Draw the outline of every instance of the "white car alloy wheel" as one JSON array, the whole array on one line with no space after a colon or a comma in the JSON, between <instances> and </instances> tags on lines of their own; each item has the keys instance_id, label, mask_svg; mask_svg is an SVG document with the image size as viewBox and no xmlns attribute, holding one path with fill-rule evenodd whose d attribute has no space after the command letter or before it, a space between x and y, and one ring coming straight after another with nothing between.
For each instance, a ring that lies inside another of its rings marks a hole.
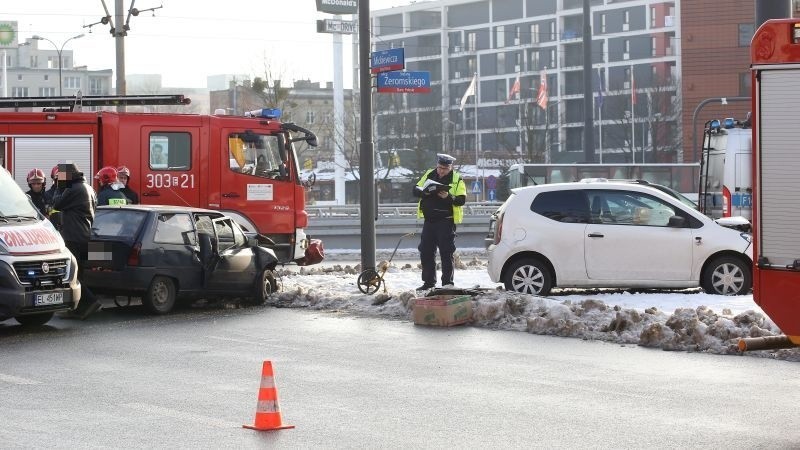
<instances>
[{"instance_id":1,"label":"white car alloy wheel","mask_svg":"<svg viewBox=\"0 0 800 450\"><path fill-rule=\"evenodd\" d=\"M551 276L548 268L541 261L534 259L524 259L516 262L510 266L506 276L505 286L507 290L523 293L537 295L547 295L552 287Z\"/></svg>"},{"instance_id":2,"label":"white car alloy wheel","mask_svg":"<svg viewBox=\"0 0 800 450\"><path fill-rule=\"evenodd\" d=\"M740 258L726 257L719 257L712 261L709 265L704 276L703 283L703 287L706 292L711 294L726 295L744 295L748 293L752 285L752 276L749 267Z\"/></svg>"}]
</instances>

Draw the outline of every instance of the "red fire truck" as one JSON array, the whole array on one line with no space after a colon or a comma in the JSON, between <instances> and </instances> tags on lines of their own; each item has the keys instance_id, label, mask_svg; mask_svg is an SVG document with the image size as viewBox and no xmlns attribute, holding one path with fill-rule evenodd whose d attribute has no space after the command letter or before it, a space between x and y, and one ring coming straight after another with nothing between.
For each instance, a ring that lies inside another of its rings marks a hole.
<instances>
[{"instance_id":1,"label":"red fire truck","mask_svg":"<svg viewBox=\"0 0 800 450\"><path fill-rule=\"evenodd\" d=\"M131 172L129 186L139 193L141 203L195 206L223 211L249 231L260 233L274 241L276 254L282 263L315 264L323 259L322 241L310 239L304 231L308 224L308 215L305 209L305 186L299 175L299 167L294 143L300 141L316 147L317 139L313 132L291 123L281 123L278 109L263 109L249 112L243 116L111 112L107 111L84 112L80 107L93 106L187 104L189 100L180 95L172 96L101 96L0 99L0 108L44 108L41 112L0 112L0 138L2 163L24 188L26 173L33 167L43 168L47 174L58 162L73 161L90 178L103 166L127 166Z\"/></svg>"},{"instance_id":2,"label":"red fire truck","mask_svg":"<svg viewBox=\"0 0 800 450\"><path fill-rule=\"evenodd\" d=\"M738 344L740 349L772 349L800 345L800 238L797 233L800 222L800 201L796 192L800 170L800 145L796 133L798 118L795 108L800 104L800 19L781 19L766 21L755 33L751 46L753 133L753 178L754 300L786 335L763 339L745 339Z\"/></svg>"}]
</instances>

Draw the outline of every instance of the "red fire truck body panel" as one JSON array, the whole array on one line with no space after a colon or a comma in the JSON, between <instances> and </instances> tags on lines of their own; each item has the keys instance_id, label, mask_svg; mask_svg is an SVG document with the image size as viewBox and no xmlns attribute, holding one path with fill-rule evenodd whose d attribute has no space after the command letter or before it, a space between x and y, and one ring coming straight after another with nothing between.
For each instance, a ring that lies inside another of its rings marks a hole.
<instances>
[{"instance_id":1,"label":"red fire truck body panel","mask_svg":"<svg viewBox=\"0 0 800 450\"><path fill-rule=\"evenodd\" d=\"M796 134L798 89L793 83L800 80L800 20L792 19L768 20L756 31L751 44L752 78L753 184L753 240L754 247L753 290L754 300L787 336L795 344L800 344L800 253L794 248L800 244L800 237L796 233L800 220L800 206L796 192L798 176L800 172L800 148Z\"/></svg>"},{"instance_id":2,"label":"red fire truck body panel","mask_svg":"<svg viewBox=\"0 0 800 450\"><path fill-rule=\"evenodd\" d=\"M305 258L309 241L303 230L309 224L305 208L305 188L300 181L296 156L292 142L296 139L277 120L263 117L101 112L64 112L0 112L0 133L6 139L4 164L17 180L32 166L39 167L48 173L53 165L68 159L75 161L89 179L103 166L127 166L131 172L129 186L139 194L140 202L146 204L186 205L225 211L247 230L256 231L273 239L277 243L276 253L283 262L295 261L301 264L314 264Z\"/></svg>"}]
</instances>

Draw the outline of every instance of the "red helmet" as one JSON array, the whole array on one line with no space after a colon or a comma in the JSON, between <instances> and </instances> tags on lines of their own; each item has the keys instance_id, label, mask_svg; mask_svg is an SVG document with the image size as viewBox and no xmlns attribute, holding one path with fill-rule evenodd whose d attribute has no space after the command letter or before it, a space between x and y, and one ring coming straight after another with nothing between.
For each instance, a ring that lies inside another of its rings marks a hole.
<instances>
[{"instance_id":1,"label":"red helmet","mask_svg":"<svg viewBox=\"0 0 800 450\"><path fill-rule=\"evenodd\" d=\"M127 177L130 177L130 170L125 166L121 166L116 169L118 174L119 175L123 175Z\"/></svg>"},{"instance_id":2,"label":"red helmet","mask_svg":"<svg viewBox=\"0 0 800 450\"><path fill-rule=\"evenodd\" d=\"M58 164L51 169L51 179L56 180L59 170Z\"/></svg>"},{"instance_id":3,"label":"red helmet","mask_svg":"<svg viewBox=\"0 0 800 450\"><path fill-rule=\"evenodd\" d=\"M41 169L35 168L29 171L26 178L29 185L33 182L40 182L45 185L46 181L44 172Z\"/></svg>"},{"instance_id":4,"label":"red helmet","mask_svg":"<svg viewBox=\"0 0 800 450\"><path fill-rule=\"evenodd\" d=\"M100 169L94 178L99 180L101 186L110 184L118 181L118 177L117 170L111 166L107 166Z\"/></svg>"}]
</instances>

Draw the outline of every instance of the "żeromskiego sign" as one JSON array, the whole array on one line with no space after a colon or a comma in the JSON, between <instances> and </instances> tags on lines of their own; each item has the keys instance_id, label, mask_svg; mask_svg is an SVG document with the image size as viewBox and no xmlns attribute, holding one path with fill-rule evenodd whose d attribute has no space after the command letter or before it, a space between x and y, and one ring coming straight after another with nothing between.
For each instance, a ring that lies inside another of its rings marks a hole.
<instances>
[{"instance_id":1,"label":"\u017ceromskiego sign","mask_svg":"<svg viewBox=\"0 0 800 450\"><path fill-rule=\"evenodd\" d=\"M317 11L326 13L337 14L356 14L358 10L358 0L316 0L317 6Z\"/></svg>"}]
</instances>

